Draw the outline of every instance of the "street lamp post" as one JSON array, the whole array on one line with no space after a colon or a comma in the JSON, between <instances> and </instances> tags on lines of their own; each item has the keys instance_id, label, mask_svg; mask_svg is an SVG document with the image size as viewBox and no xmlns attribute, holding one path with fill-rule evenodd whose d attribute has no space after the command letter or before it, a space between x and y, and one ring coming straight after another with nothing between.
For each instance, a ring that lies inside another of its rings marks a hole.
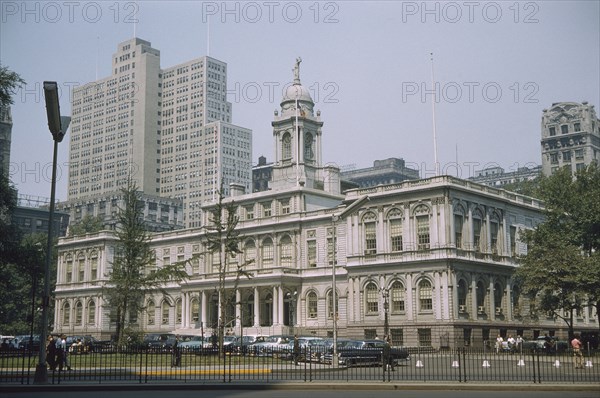
<instances>
[{"instance_id":1,"label":"street lamp post","mask_svg":"<svg viewBox=\"0 0 600 398\"><path fill-rule=\"evenodd\" d=\"M360 208L365 203L371 199L365 195L354 202L340 213L332 215L332 307L333 329L333 352L332 365L336 368L339 364L338 360L337 343L338 334L337 325L337 311L336 282L337 248L336 236L337 234L337 223L345 218Z\"/></svg>"},{"instance_id":2,"label":"street lamp post","mask_svg":"<svg viewBox=\"0 0 600 398\"><path fill-rule=\"evenodd\" d=\"M48 229L47 245L44 274L44 290L42 298L42 317L40 339L39 359L34 377L34 384L46 384L48 381L48 374L46 364L46 346L48 323L48 315L50 299L49 284L52 253L53 227L53 219L55 204L55 198L56 176L58 143L61 142L64 136L70 122L70 118L60 116L60 110L58 90L58 86L56 82L45 81L43 84L48 124L49 129L53 137L53 155L51 189Z\"/></svg>"},{"instance_id":3,"label":"street lamp post","mask_svg":"<svg viewBox=\"0 0 600 398\"><path fill-rule=\"evenodd\" d=\"M384 302L383 301L384 315L384 335L388 338L390 338L389 333L389 291L386 289L382 289L382 294Z\"/></svg>"}]
</instances>

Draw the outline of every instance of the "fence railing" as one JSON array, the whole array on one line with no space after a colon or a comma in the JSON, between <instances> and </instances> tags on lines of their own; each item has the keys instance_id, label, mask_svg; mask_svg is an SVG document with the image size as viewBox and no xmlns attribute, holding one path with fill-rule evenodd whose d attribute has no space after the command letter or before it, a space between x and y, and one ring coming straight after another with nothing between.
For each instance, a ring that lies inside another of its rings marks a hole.
<instances>
[{"instance_id":1,"label":"fence railing","mask_svg":"<svg viewBox=\"0 0 600 398\"><path fill-rule=\"evenodd\" d=\"M287 381L303 382L322 381L423 382L445 382L466 383L470 382L509 383L600 383L600 351L586 351L580 359L570 350L558 353L528 352L498 352L465 348L441 351L413 349L405 350L409 358L393 357L391 362L381 351L362 350L352 352L352 360L344 350L339 350L339 361L335 363L330 350L307 347L295 354L289 349L227 350L221 355L213 349L181 350L164 349L158 350L139 349L121 350L106 349L67 355L68 363L48 371L49 384L81 382L94 383L152 383L164 381L177 381L193 383L230 383L241 382L264 383ZM36 352L11 351L0 352L0 384L32 384L38 357ZM361 361L362 355L370 358L366 361Z\"/></svg>"}]
</instances>

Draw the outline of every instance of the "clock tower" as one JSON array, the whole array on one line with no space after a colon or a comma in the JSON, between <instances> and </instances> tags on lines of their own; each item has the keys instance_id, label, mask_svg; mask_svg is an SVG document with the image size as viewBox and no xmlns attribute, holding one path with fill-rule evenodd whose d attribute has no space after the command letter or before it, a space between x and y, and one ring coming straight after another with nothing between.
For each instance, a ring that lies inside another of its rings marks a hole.
<instances>
[{"instance_id":1,"label":"clock tower","mask_svg":"<svg viewBox=\"0 0 600 398\"><path fill-rule=\"evenodd\" d=\"M276 190L294 187L303 187L328 191L334 193L339 193L339 168L330 166L322 167L322 129L323 123L320 116L320 111L314 112L314 103L307 88L301 84L299 73L301 58L297 58L293 71L294 75L294 82L285 91L281 104L281 112L275 111L275 117L272 123L275 152L275 160L270 188Z\"/></svg>"}]
</instances>

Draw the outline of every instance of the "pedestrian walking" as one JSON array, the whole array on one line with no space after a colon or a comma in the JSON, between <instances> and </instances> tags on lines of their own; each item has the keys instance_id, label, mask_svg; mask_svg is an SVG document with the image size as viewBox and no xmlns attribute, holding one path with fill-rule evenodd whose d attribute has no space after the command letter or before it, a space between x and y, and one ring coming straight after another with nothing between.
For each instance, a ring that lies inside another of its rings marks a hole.
<instances>
[{"instance_id":1,"label":"pedestrian walking","mask_svg":"<svg viewBox=\"0 0 600 398\"><path fill-rule=\"evenodd\" d=\"M173 344L172 351L172 362L171 367L180 367L181 363L181 353L179 345L179 336L176 336L176 338Z\"/></svg>"},{"instance_id":2,"label":"pedestrian walking","mask_svg":"<svg viewBox=\"0 0 600 398\"><path fill-rule=\"evenodd\" d=\"M394 366L394 361L391 352L391 340L388 336L384 336L384 343L382 356L383 358L383 372L384 372L389 369L391 371L395 371Z\"/></svg>"},{"instance_id":3,"label":"pedestrian walking","mask_svg":"<svg viewBox=\"0 0 600 398\"><path fill-rule=\"evenodd\" d=\"M579 338L579 334L575 334L574 338L571 341L571 346L573 350L574 358L574 368L577 369L583 369L583 361L582 346L583 346L581 341Z\"/></svg>"},{"instance_id":4,"label":"pedestrian walking","mask_svg":"<svg viewBox=\"0 0 600 398\"><path fill-rule=\"evenodd\" d=\"M56 341L55 343L53 336L49 336L46 348L46 361L48 365L50 370L55 371L56 369L57 363L56 359L57 355Z\"/></svg>"}]
</instances>

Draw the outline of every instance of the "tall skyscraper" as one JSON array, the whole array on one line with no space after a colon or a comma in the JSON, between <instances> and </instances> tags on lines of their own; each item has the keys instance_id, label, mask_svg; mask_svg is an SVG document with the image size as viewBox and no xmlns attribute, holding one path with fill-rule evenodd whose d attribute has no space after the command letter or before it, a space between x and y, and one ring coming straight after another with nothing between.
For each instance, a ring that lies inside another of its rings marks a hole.
<instances>
[{"instance_id":1,"label":"tall skyscraper","mask_svg":"<svg viewBox=\"0 0 600 398\"><path fill-rule=\"evenodd\" d=\"M585 167L591 163L600 161L600 122L593 106L585 101L581 103L569 102L553 103L551 108L543 110L541 131L542 130L541 148L542 154L542 173L548 177L560 167L569 166L573 175L578 170Z\"/></svg>"},{"instance_id":2,"label":"tall skyscraper","mask_svg":"<svg viewBox=\"0 0 600 398\"><path fill-rule=\"evenodd\" d=\"M10 160L11 147L12 125L12 119L11 115L10 106L2 106L0 109L0 173L4 173L8 178L9 174Z\"/></svg>"},{"instance_id":3,"label":"tall skyscraper","mask_svg":"<svg viewBox=\"0 0 600 398\"><path fill-rule=\"evenodd\" d=\"M203 201L215 199L221 180L226 195L230 183L241 184L250 189L251 179L252 131L231 124L231 105L226 98L227 67L225 63L209 57L203 57L161 70L159 50L152 48L151 43L134 37L118 45L117 52L112 56L112 76L73 89L68 207L72 209L95 202L101 197L111 195L126 185L130 175L145 194L182 200L183 209L183 225L189 227L200 226L200 205Z\"/></svg>"}]
</instances>

